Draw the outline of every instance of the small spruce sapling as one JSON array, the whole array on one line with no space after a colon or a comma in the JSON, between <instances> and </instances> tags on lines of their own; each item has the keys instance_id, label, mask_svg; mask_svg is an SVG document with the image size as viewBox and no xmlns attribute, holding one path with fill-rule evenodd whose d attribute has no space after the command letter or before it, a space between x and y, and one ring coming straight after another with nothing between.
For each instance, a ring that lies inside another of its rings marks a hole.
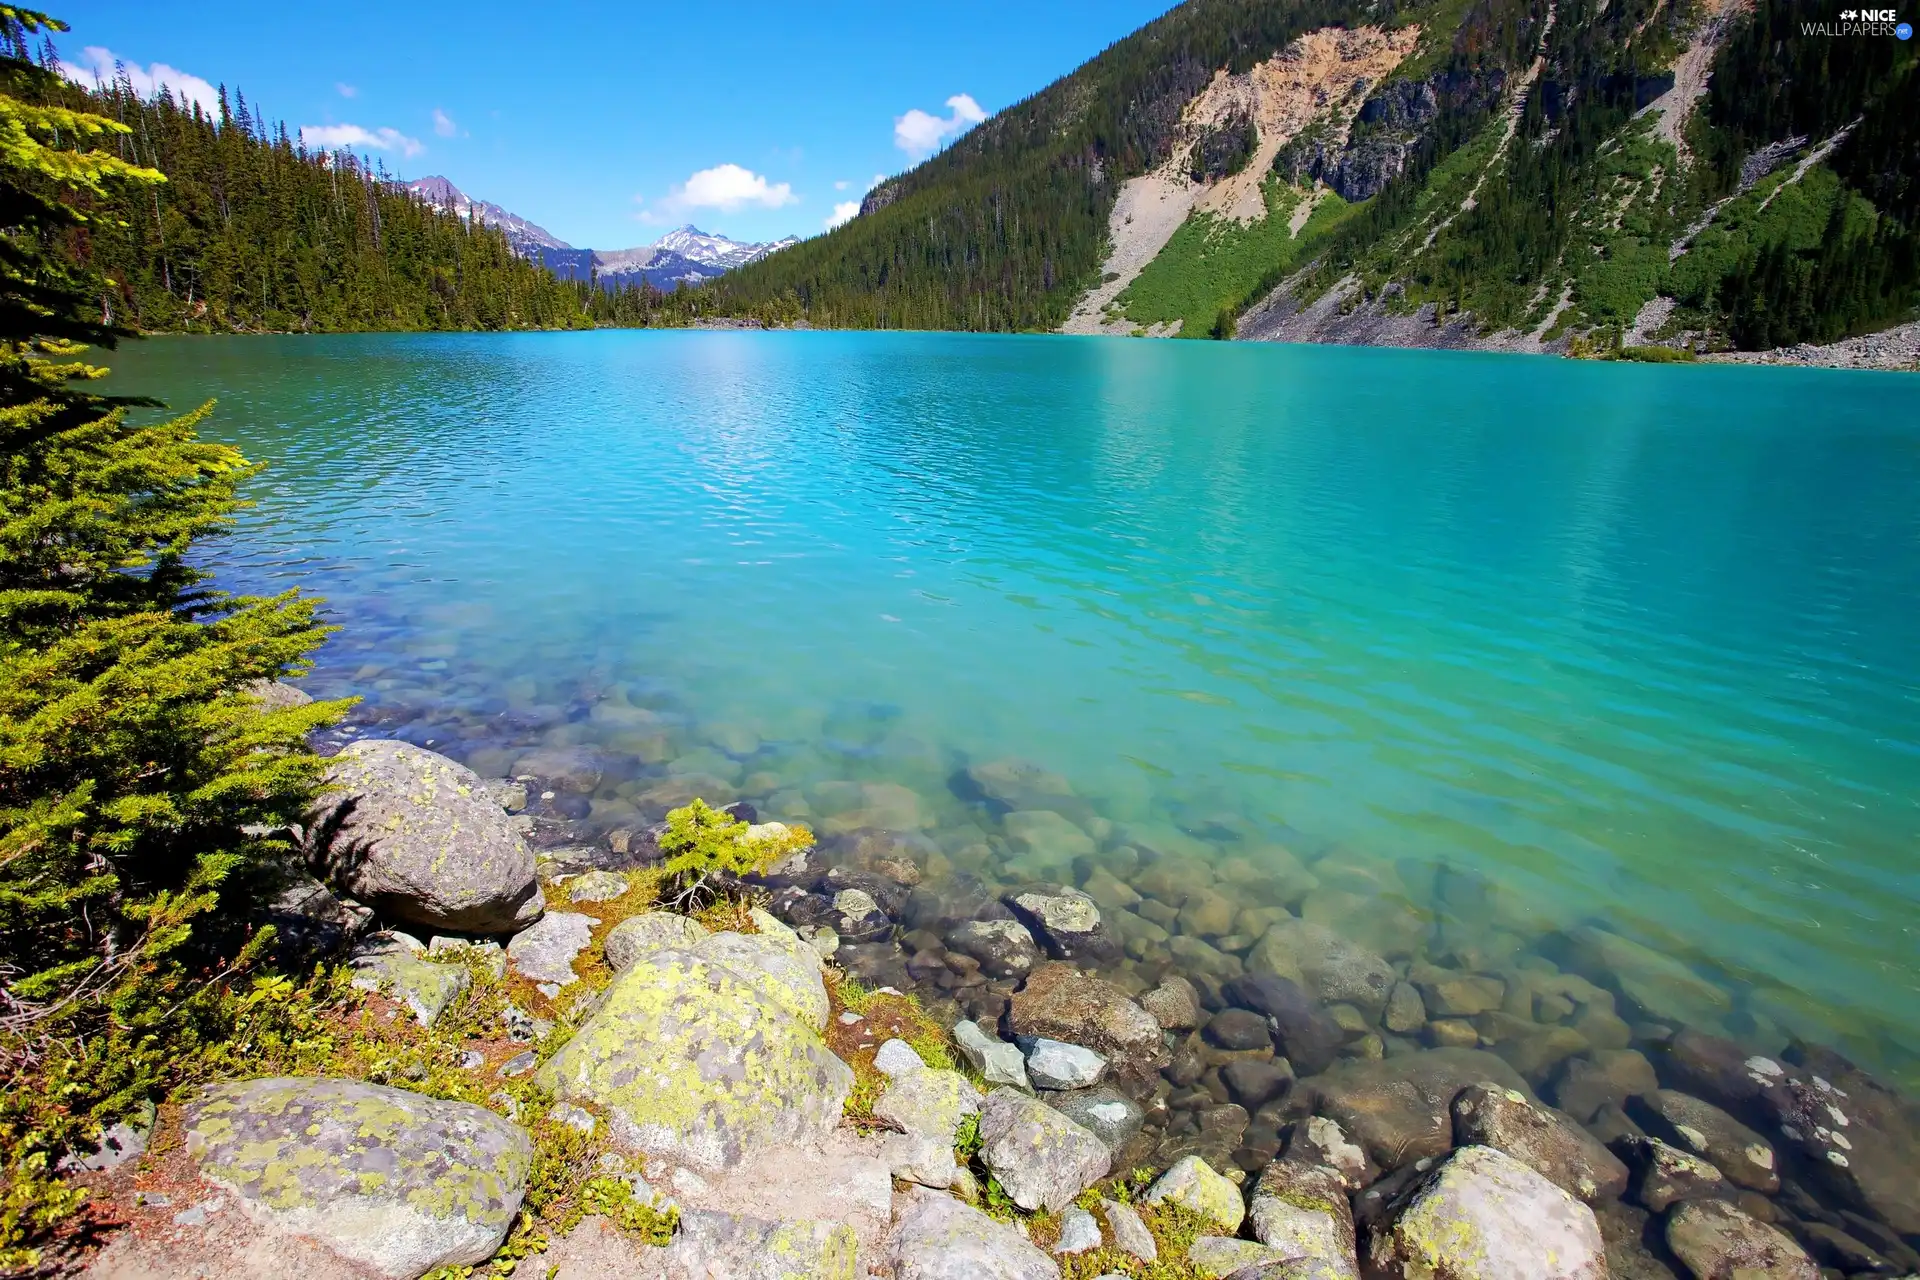
<instances>
[{"instance_id":1,"label":"small spruce sapling","mask_svg":"<svg viewBox=\"0 0 1920 1280\"><path fill-rule=\"evenodd\" d=\"M816 839L806 826L769 823L754 829L723 810L715 810L696 797L689 805L668 812L665 832L658 838L667 883L661 899L677 911L691 912L736 892L743 877L764 873L789 856L812 847Z\"/></svg>"}]
</instances>

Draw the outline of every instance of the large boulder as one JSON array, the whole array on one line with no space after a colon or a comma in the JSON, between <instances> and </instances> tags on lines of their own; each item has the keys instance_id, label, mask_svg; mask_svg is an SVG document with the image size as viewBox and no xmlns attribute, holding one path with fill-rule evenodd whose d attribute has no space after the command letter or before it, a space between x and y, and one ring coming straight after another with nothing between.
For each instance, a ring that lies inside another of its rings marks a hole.
<instances>
[{"instance_id":1,"label":"large boulder","mask_svg":"<svg viewBox=\"0 0 1920 1280\"><path fill-rule=\"evenodd\" d=\"M1344 938L1326 926L1290 917L1273 925L1246 958L1249 970L1277 975L1297 982L1324 1003L1350 1003L1372 1018L1381 1014L1398 976L1384 958Z\"/></svg>"},{"instance_id":2,"label":"large boulder","mask_svg":"<svg viewBox=\"0 0 1920 1280\"><path fill-rule=\"evenodd\" d=\"M1667 1245L1697 1280L1817 1280L1821 1272L1803 1250L1785 1234L1723 1201L1706 1200L1683 1203L1668 1218L1665 1231Z\"/></svg>"},{"instance_id":3,"label":"large boulder","mask_svg":"<svg viewBox=\"0 0 1920 1280\"><path fill-rule=\"evenodd\" d=\"M891 1245L892 1276L897 1280L1059 1280L1059 1267L1015 1226L995 1221L979 1210L943 1194L922 1191L900 1212Z\"/></svg>"},{"instance_id":4,"label":"large boulder","mask_svg":"<svg viewBox=\"0 0 1920 1280\"><path fill-rule=\"evenodd\" d=\"M1651 1019L1694 1027L1720 1027L1734 1005L1730 994L1672 956L1598 927L1584 926L1568 932L1568 948L1573 968L1583 971L1595 981L1618 992L1631 1005Z\"/></svg>"},{"instance_id":5,"label":"large boulder","mask_svg":"<svg viewBox=\"0 0 1920 1280\"><path fill-rule=\"evenodd\" d=\"M1629 1173L1624 1163L1588 1132L1566 1116L1528 1101L1524 1095L1489 1084L1474 1084L1458 1093L1452 1105L1456 1143L1462 1146L1481 1145L1497 1149L1527 1165L1560 1187L1589 1203L1617 1198L1626 1188Z\"/></svg>"},{"instance_id":6,"label":"large boulder","mask_svg":"<svg viewBox=\"0 0 1920 1280\"><path fill-rule=\"evenodd\" d=\"M1015 1036L1044 1037L1090 1048L1106 1057L1115 1076L1124 1082L1149 1082L1166 1060L1160 1025L1122 989L1064 963L1052 962L1037 967L1012 999L1008 1019Z\"/></svg>"},{"instance_id":7,"label":"large boulder","mask_svg":"<svg viewBox=\"0 0 1920 1280\"><path fill-rule=\"evenodd\" d=\"M1453 1147L1452 1101L1463 1088L1485 1081L1532 1099L1524 1083L1502 1059L1484 1051L1454 1048L1422 1051L1382 1060L1345 1062L1304 1083L1312 1087L1320 1114L1336 1120L1382 1169L1391 1171L1421 1159L1444 1155Z\"/></svg>"},{"instance_id":8,"label":"large boulder","mask_svg":"<svg viewBox=\"0 0 1920 1280\"><path fill-rule=\"evenodd\" d=\"M1057 1213L1066 1208L1080 1192L1110 1171L1112 1157L1106 1143L1058 1111L1018 1091L1002 1087L989 1094L983 1106L979 1126L981 1159L1015 1204L1030 1211L1043 1208Z\"/></svg>"},{"instance_id":9,"label":"large boulder","mask_svg":"<svg viewBox=\"0 0 1920 1280\"><path fill-rule=\"evenodd\" d=\"M1389 1209L1387 1222L1370 1236L1363 1261L1370 1275L1382 1280L1606 1280L1608 1273L1600 1228L1590 1208L1525 1165L1492 1148L1473 1146L1459 1149L1444 1162L1414 1180Z\"/></svg>"},{"instance_id":10,"label":"large boulder","mask_svg":"<svg viewBox=\"0 0 1920 1280\"><path fill-rule=\"evenodd\" d=\"M329 788L312 823L316 851L334 880L352 896L390 917L440 931L468 933L505 933L521 928L538 918L546 905L535 878L534 857L480 778L469 769L437 753L393 740L361 740L346 747L330 763L326 777Z\"/></svg>"},{"instance_id":11,"label":"large boulder","mask_svg":"<svg viewBox=\"0 0 1920 1280\"><path fill-rule=\"evenodd\" d=\"M617 1141L710 1170L736 1166L755 1145L821 1139L836 1126L853 1081L852 1071L826 1048L817 1031L824 1021L825 996L817 971L808 982L795 978L800 966L780 963L778 941L749 947L715 934L694 950L665 950L642 956L613 979L594 1014L541 1070L536 1081L561 1099L598 1106Z\"/></svg>"},{"instance_id":12,"label":"large boulder","mask_svg":"<svg viewBox=\"0 0 1920 1280\"><path fill-rule=\"evenodd\" d=\"M188 1153L202 1176L233 1193L245 1213L285 1231L318 1239L331 1250L381 1276L411 1278L438 1267L479 1264L498 1248L519 1210L533 1156L531 1140L521 1128L476 1105L438 1100L387 1087L318 1077L283 1077L209 1086L188 1106L184 1123Z\"/></svg>"}]
</instances>

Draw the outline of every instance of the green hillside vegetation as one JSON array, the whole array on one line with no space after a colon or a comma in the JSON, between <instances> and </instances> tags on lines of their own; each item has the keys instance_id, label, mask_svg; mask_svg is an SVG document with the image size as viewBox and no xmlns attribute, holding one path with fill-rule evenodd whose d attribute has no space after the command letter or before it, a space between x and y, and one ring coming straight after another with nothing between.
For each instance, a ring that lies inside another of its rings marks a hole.
<instances>
[{"instance_id":1,"label":"green hillside vegetation","mask_svg":"<svg viewBox=\"0 0 1920 1280\"><path fill-rule=\"evenodd\" d=\"M1117 299L1124 318L1141 325L1178 323L1181 337L1222 337L1231 335L1234 320L1252 299L1272 287L1275 278L1297 266L1354 208L1327 191L1295 236L1289 223L1308 193L1271 177L1264 183L1267 217L1246 224L1202 212L1189 217L1166 246Z\"/></svg>"}]
</instances>

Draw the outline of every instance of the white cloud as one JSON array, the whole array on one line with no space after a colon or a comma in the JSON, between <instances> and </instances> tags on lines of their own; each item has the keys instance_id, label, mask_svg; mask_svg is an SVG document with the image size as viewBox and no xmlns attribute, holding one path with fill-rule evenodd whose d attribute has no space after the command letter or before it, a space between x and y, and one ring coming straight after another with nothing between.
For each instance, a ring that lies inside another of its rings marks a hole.
<instances>
[{"instance_id":1,"label":"white cloud","mask_svg":"<svg viewBox=\"0 0 1920 1280\"><path fill-rule=\"evenodd\" d=\"M730 213L751 205L774 210L799 200L788 183L770 183L768 179L735 164L727 163L697 172L672 192L664 203L679 208L710 208Z\"/></svg>"},{"instance_id":2,"label":"white cloud","mask_svg":"<svg viewBox=\"0 0 1920 1280\"><path fill-rule=\"evenodd\" d=\"M859 200L834 203L832 214L825 220L824 229L831 230L848 222L858 215L860 208Z\"/></svg>"},{"instance_id":3,"label":"white cloud","mask_svg":"<svg viewBox=\"0 0 1920 1280\"><path fill-rule=\"evenodd\" d=\"M436 107L432 113L434 132L440 137L454 137L457 131L457 126L454 120L442 109Z\"/></svg>"},{"instance_id":4,"label":"white cloud","mask_svg":"<svg viewBox=\"0 0 1920 1280\"><path fill-rule=\"evenodd\" d=\"M353 123L334 125L303 125L299 131L301 140L308 147L326 150L348 149L364 147L390 151L396 150L409 159L427 150L423 143L390 127L369 130Z\"/></svg>"},{"instance_id":5,"label":"white cloud","mask_svg":"<svg viewBox=\"0 0 1920 1280\"><path fill-rule=\"evenodd\" d=\"M66 79L87 88L97 88L112 83L122 72L135 91L143 97L152 97L164 86L176 100L198 103L208 115L218 115L219 92L205 80L158 61L144 68L136 63L124 63L107 48L89 45L82 52L83 63L78 64L62 61L59 69Z\"/></svg>"},{"instance_id":6,"label":"white cloud","mask_svg":"<svg viewBox=\"0 0 1920 1280\"><path fill-rule=\"evenodd\" d=\"M839 180L833 184L835 191L844 191L848 189L851 184L848 180Z\"/></svg>"},{"instance_id":7,"label":"white cloud","mask_svg":"<svg viewBox=\"0 0 1920 1280\"><path fill-rule=\"evenodd\" d=\"M340 96L350 99L357 97L360 91L356 86L343 82L336 82L336 89Z\"/></svg>"},{"instance_id":8,"label":"white cloud","mask_svg":"<svg viewBox=\"0 0 1920 1280\"><path fill-rule=\"evenodd\" d=\"M915 108L895 119L895 143L900 149L917 158L926 156L937 150L948 139L985 120L987 114L971 96L963 93L952 96L945 102L952 114L943 118Z\"/></svg>"}]
</instances>

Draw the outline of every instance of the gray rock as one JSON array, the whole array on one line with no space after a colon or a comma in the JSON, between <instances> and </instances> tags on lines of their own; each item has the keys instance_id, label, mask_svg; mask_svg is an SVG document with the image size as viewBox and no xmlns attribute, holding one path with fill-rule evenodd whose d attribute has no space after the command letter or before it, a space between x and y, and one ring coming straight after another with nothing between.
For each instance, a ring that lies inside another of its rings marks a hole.
<instances>
[{"instance_id":1,"label":"gray rock","mask_svg":"<svg viewBox=\"0 0 1920 1280\"><path fill-rule=\"evenodd\" d=\"M1590 1203L1617 1198L1626 1188L1629 1173L1622 1161L1583 1128L1562 1114L1529 1102L1523 1094L1483 1082L1463 1089L1452 1102L1455 1142L1461 1146L1480 1145L1499 1150L1535 1170L1557 1186Z\"/></svg>"},{"instance_id":2,"label":"gray rock","mask_svg":"<svg viewBox=\"0 0 1920 1280\"><path fill-rule=\"evenodd\" d=\"M1285 1094L1293 1084L1294 1076L1286 1061L1244 1060L1228 1062L1221 1069L1221 1079L1236 1102L1252 1111Z\"/></svg>"},{"instance_id":3,"label":"gray rock","mask_svg":"<svg viewBox=\"0 0 1920 1280\"><path fill-rule=\"evenodd\" d=\"M1201 1016L1201 1007L1198 994L1192 983L1185 978L1174 975L1162 981L1161 985L1141 996L1139 1002L1163 1029L1174 1031L1190 1030L1198 1026Z\"/></svg>"},{"instance_id":4,"label":"gray rock","mask_svg":"<svg viewBox=\"0 0 1920 1280\"><path fill-rule=\"evenodd\" d=\"M1453 1146L1452 1100L1462 1089L1484 1080L1532 1098L1523 1081L1503 1060L1487 1052L1468 1049L1434 1049L1377 1061L1346 1062L1304 1083L1313 1087L1318 1113L1338 1121L1381 1168L1390 1171L1421 1159L1445 1155Z\"/></svg>"},{"instance_id":5,"label":"gray rock","mask_svg":"<svg viewBox=\"0 0 1920 1280\"><path fill-rule=\"evenodd\" d=\"M1101 1230L1093 1215L1086 1210L1075 1207L1067 1209L1062 1218L1060 1233L1052 1251L1057 1254L1075 1254L1087 1252L1100 1247L1103 1242Z\"/></svg>"},{"instance_id":6,"label":"gray rock","mask_svg":"<svg viewBox=\"0 0 1920 1280\"><path fill-rule=\"evenodd\" d=\"M246 694L268 711L281 711L311 704L314 699L307 692L285 682L260 679L247 682L242 688Z\"/></svg>"},{"instance_id":7,"label":"gray rock","mask_svg":"<svg viewBox=\"0 0 1920 1280\"><path fill-rule=\"evenodd\" d=\"M1600 1229L1590 1208L1521 1163L1489 1147L1472 1146L1459 1149L1399 1195L1389 1211L1390 1220L1369 1238L1363 1263L1370 1275L1388 1280L1605 1280L1608 1274Z\"/></svg>"},{"instance_id":8,"label":"gray rock","mask_svg":"<svg viewBox=\"0 0 1920 1280\"><path fill-rule=\"evenodd\" d=\"M308 873L289 871L284 884L266 905L263 913L267 922L274 925L281 938L294 947L320 952L331 952L368 931L374 922L374 913L363 905L340 897Z\"/></svg>"},{"instance_id":9,"label":"gray rock","mask_svg":"<svg viewBox=\"0 0 1920 1280\"><path fill-rule=\"evenodd\" d=\"M1346 1037L1344 1032L1299 983L1288 977L1265 973L1248 973L1225 984L1224 997L1238 1007L1250 1009L1266 1017L1277 1049L1302 1075L1316 1075L1331 1065Z\"/></svg>"},{"instance_id":10,"label":"gray rock","mask_svg":"<svg viewBox=\"0 0 1920 1280\"><path fill-rule=\"evenodd\" d=\"M440 930L467 933L502 933L522 928L539 917L545 904L534 875L534 857L473 772L443 756L396 740L364 740L352 743L331 761L326 775L329 787L312 823L317 849L332 878L354 897L390 917Z\"/></svg>"},{"instance_id":11,"label":"gray rock","mask_svg":"<svg viewBox=\"0 0 1920 1280\"><path fill-rule=\"evenodd\" d=\"M92 1152L67 1156L59 1163L63 1171L110 1172L138 1158L146 1152L157 1114L156 1106L149 1100L141 1103L129 1117L106 1127ZM166 1200L160 1198L156 1203L165 1204Z\"/></svg>"},{"instance_id":12,"label":"gray rock","mask_svg":"<svg viewBox=\"0 0 1920 1280\"><path fill-rule=\"evenodd\" d=\"M1159 1024L1120 988L1063 963L1050 962L1037 967L1011 1001L1007 1020L1014 1035L1042 1037L1084 1046L1105 1056L1116 1078L1139 1085L1150 1082L1167 1059Z\"/></svg>"},{"instance_id":13,"label":"gray rock","mask_svg":"<svg viewBox=\"0 0 1920 1280\"><path fill-rule=\"evenodd\" d=\"M554 791L590 796L598 787L604 775L602 763L592 751L578 747L556 747L536 750L523 755L516 760L510 772L516 777L532 776Z\"/></svg>"},{"instance_id":14,"label":"gray rock","mask_svg":"<svg viewBox=\"0 0 1920 1280\"><path fill-rule=\"evenodd\" d=\"M234 1194L247 1214L288 1232L316 1238L335 1252L385 1277L414 1277L437 1267L479 1264L498 1248L519 1210L532 1160L532 1144L524 1130L480 1107L344 1080L292 1076L204 1087L185 1115L187 1150L201 1176Z\"/></svg>"},{"instance_id":15,"label":"gray rock","mask_svg":"<svg viewBox=\"0 0 1920 1280\"><path fill-rule=\"evenodd\" d=\"M1263 1050L1271 1047L1272 1042L1267 1021L1262 1015L1249 1010L1234 1008L1216 1013L1207 1023L1203 1033L1207 1042L1219 1048L1232 1051Z\"/></svg>"},{"instance_id":16,"label":"gray rock","mask_svg":"<svg viewBox=\"0 0 1920 1280\"><path fill-rule=\"evenodd\" d=\"M1289 1138L1287 1156L1290 1161L1312 1164L1332 1169L1342 1178L1346 1191L1355 1192L1376 1182L1380 1172L1364 1149L1352 1141L1337 1122L1324 1116L1312 1116L1294 1125Z\"/></svg>"},{"instance_id":17,"label":"gray rock","mask_svg":"<svg viewBox=\"0 0 1920 1280\"><path fill-rule=\"evenodd\" d=\"M1379 1016L1397 979L1392 967L1378 955L1344 939L1327 926L1292 918L1275 923L1248 955L1248 969L1292 979L1324 1003L1351 1003L1371 1017Z\"/></svg>"},{"instance_id":18,"label":"gray rock","mask_svg":"<svg viewBox=\"0 0 1920 1280\"><path fill-rule=\"evenodd\" d=\"M1662 1213L1675 1203L1698 1199L1730 1197L1733 1191L1717 1167L1708 1162L1653 1138L1644 1138L1621 1143L1621 1148L1636 1167L1636 1199L1653 1213Z\"/></svg>"},{"instance_id":19,"label":"gray rock","mask_svg":"<svg viewBox=\"0 0 1920 1280\"><path fill-rule=\"evenodd\" d=\"M1025 926L1013 920L968 920L955 925L946 933L945 944L948 949L971 957L980 963L982 972L990 978L1001 979L1026 977L1041 961L1041 952Z\"/></svg>"},{"instance_id":20,"label":"gray rock","mask_svg":"<svg viewBox=\"0 0 1920 1280\"><path fill-rule=\"evenodd\" d=\"M1082 1046L1042 1037L1026 1037L1019 1044L1025 1053L1028 1078L1035 1088L1054 1090L1069 1090L1087 1088L1097 1084L1106 1071L1107 1061L1104 1056Z\"/></svg>"},{"instance_id":21,"label":"gray rock","mask_svg":"<svg viewBox=\"0 0 1920 1280\"><path fill-rule=\"evenodd\" d=\"M669 1275L692 1277L725 1276L732 1280L838 1280L854 1274L858 1241L852 1227L843 1223L809 1220L772 1221L713 1211L681 1209L679 1229L668 1246L658 1254Z\"/></svg>"},{"instance_id":22,"label":"gray rock","mask_svg":"<svg viewBox=\"0 0 1920 1280\"><path fill-rule=\"evenodd\" d=\"M1037 885L1008 894L1003 900L1053 958L1100 965L1116 962L1122 953L1119 943L1104 925L1099 908L1092 898L1078 890L1058 885Z\"/></svg>"},{"instance_id":23,"label":"gray rock","mask_svg":"<svg viewBox=\"0 0 1920 1280\"><path fill-rule=\"evenodd\" d=\"M1350 1186L1345 1175L1337 1169L1305 1159L1303 1151L1294 1150L1288 1158L1268 1165L1255 1185L1248 1208L1255 1238L1289 1258L1309 1259L1323 1264L1329 1276L1357 1280L1355 1228L1349 1197Z\"/></svg>"},{"instance_id":24,"label":"gray rock","mask_svg":"<svg viewBox=\"0 0 1920 1280\"><path fill-rule=\"evenodd\" d=\"M1668 1246L1697 1280L1818 1280L1819 1270L1805 1252L1785 1234L1752 1218L1730 1204L1712 1200L1684 1202L1668 1218L1665 1234Z\"/></svg>"},{"instance_id":25,"label":"gray rock","mask_svg":"<svg viewBox=\"0 0 1920 1280\"><path fill-rule=\"evenodd\" d=\"M579 979L573 969L573 960L590 945L594 918L579 913L548 912L540 920L512 937L506 947L511 970L536 983L563 989Z\"/></svg>"},{"instance_id":26,"label":"gray rock","mask_svg":"<svg viewBox=\"0 0 1920 1280\"><path fill-rule=\"evenodd\" d=\"M705 960L722 962L735 972L760 980L765 993L803 1023L817 1030L825 1029L831 1009L819 957L796 933L756 908L753 917L759 932L751 935L727 932L708 935L691 950Z\"/></svg>"},{"instance_id":27,"label":"gray rock","mask_svg":"<svg viewBox=\"0 0 1920 1280\"><path fill-rule=\"evenodd\" d=\"M503 980L507 971L507 958L504 948L495 940L478 941L444 935L435 935L429 941L427 952L429 957L440 963L456 963L471 969L477 967L495 981Z\"/></svg>"},{"instance_id":28,"label":"gray rock","mask_svg":"<svg viewBox=\"0 0 1920 1280\"><path fill-rule=\"evenodd\" d=\"M1113 1240L1113 1247L1143 1261L1150 1262L1156 1261L1158 1256L1157 1242L1136 1211L1129 1206L1104 1198L1099 1202Z\"/></svg>"},{"instance_id":29,"label":"gray rock","mask_svg":"<svg viewBox=\"0 0 1920 1280\"><path fill-rule=\"evenodd\" d=\"M968 1019L954 1025L952 1035L956 1045L969 1063L988 1085L1004 1085L1027 1091L1032 1089L1026 1073L1025 1059L1016 1045L1004 1042L990 1035L977 1024Z\"/></svg>"},{"instance_id":30,"label":"gray rock","mask_svg":"<svg viewBox=\"0 0 1920 1280\"><path fill-rule=\"evenodd\" d=\"M1651 1090L1627 1110L1649 1133L1711 1162L1733 1184L1771 1195L1779 1190L1780 1180L1774 1149L1764 1137L1711 1104L1678 1091Z\"/></svg>"},{"instance_id":31,"label":"gray rock","mask_svg":"<svg viewBox=\"0 0 1920 1280\"><path fill-rule=\"evenodd\" d=\"M1110 1171L1112 1154L1099 1138L1054 1109L1012 1089L1002 1087L987 1096L980 1119L981 1159L1015 1204L1030 1211L1045 1208L1056 1213L1069 1206L1080 1192Z\"/></svg>"},{"instance_id":32,"label":"gray rock","mask_svg":"<svg viewBox=\"0 0 1920 1280\"><path fill-rule=\"evenodd\" d=\"M875 1068L890 1079L894 1079L926 1070L926 1065L915 1050L904 1041L894 1038L883 1043L875 1053L874 1062Z\"/></svg>"},{"instance_id":33,"label":"gray rock","mask_svg":"<svg viewBox=\"0 0 1920 1280\"><path fill-rule=\"evenodd\" d=\"M661 950L693 948L707 936L707 931L696 922L684 916L666 912L647 912L630 917L616 925L605 937L602 947L603 955L609 968L618 972L640 957Z\"/></svg>"},{"instance_id":34,"label":"gray rock","mask_svg":"<svg viewBox=\"0 0 1920 1280\"><path fill-rule=\"evenodd\" d=\"M1059 1267L1013 1226L997 1222L982 1212L951 1197L933 1192L920 1192L900 1214L892 1236L890 1261L894 1280L1059 1280Z\"/></svg>"},{"instance_id":35,"label":"gray rock","mask_svg":"<svg viewBox=\"0 0 1920 1280\"><path fill-rule=\"evenodd\" d=\"M1204 1275L1228 1276L1252 1267L1261 1267L1284 1260L1283 1253L1256 1242L1217 1236L1198 1236L1190 1245L1187 1256L1188 1263Z\"/></svg>"},{"instance_id":36,"label":"gray rock","mask_svg":"<svg viewBox=\"0 0 1920 1280\"><path fill-rule=\"evenodd\" d=\"M354 975L351 982L355 989L385 993L409 1008L422 1026L431 1026L448 1005L471 986L471 972L463 965L435 962L424 958L424 948L417 940L398 932L384 931L367 936L351 953L348 963Z\"/></svg>"},{"instance_id":37,"label":"gray rock","mask_svg":"<svg viewBox=\"0 0 1920 1280\"><path fill-rule=\"evenodd\" d=\"M1121 1150L1144 1126L1145 1112L1138 1104L1110 1085L1091 1089L1048 1093L1042 1100L1100 1138L1117 1157Z\"/></svg>"},{"instance_id":38,"label":"gray rock","mask_svg":"<svg viewBox=\"0 0 1920 1280\"><path fill-rule=\"evenodd\" d=\"M1238 1184L1216 1172L1200 1156L1188 1156L1179 1160L1150 1186L1146 1198L1149 1203L1168 1201L1181 1205L1228 1232L1237 1231L1246 1214L1246 1207Z\"/></svg>"},{"instance_id":39,"label":"gray rock","mask_svg":"<svg viewBox=\"0 0 1920 1280\"><path fill-rule=\"evenodd\" d=\"M755 943L768 955L785 944L759 936L718 935L738 940L707 954L712 937L698 951L659 951L632 962L607 988L595 1013L541 1069L536 1080L562 1100L595 1104L618 1143L709 1170L736 1166L751 1148L821 1140L836 1127L853 1080L851 1070L828 1050L817 1033L825 1018L825 989L790 988L754 962L756 951L739 943ZM821 1021L808 1020L817 998Z\"/></svg>"},{"instance_id":40,"label":"gray rock","mask_svg":"<svg viewBox=\"0 0 1920 1280\"><path fill-rule=\"evenodd\" d=\"M597 869L582 874L567 882L565 886L569 902L586 903L606 901L621 897L628 891L630 883L627 877L607 870Z\"/></svg>"},{"instance_id":41,"label":"gray rock","mask_svg":"<svg viewBox=\"0 0 1920 1280\"><path fill-rule=\"evenodd\" d=\"M898 1127L901 1132L888 1140L888 1159L895 1176L938 1189L951 1185L956 1169L953 1146L958 1129L967 1116L980 1114L981 1098L974 1086L957 1071L932 1069L920 1064L916 1069L906 1068L897 1059L889 1085L873 1108L875 1116Z\"/></svg>"}]
</instances>

